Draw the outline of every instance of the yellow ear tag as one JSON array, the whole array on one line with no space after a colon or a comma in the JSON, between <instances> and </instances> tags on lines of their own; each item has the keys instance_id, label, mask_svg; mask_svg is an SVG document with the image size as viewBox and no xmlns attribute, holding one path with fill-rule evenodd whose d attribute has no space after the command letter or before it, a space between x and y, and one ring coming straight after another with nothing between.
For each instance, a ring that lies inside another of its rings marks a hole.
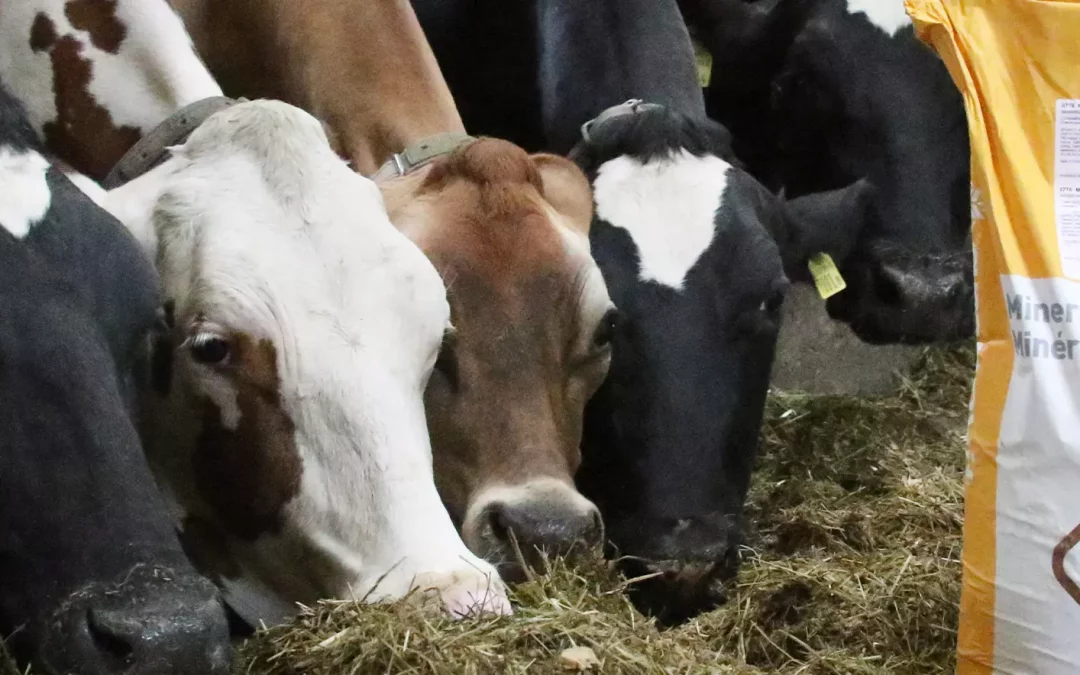
<instances>
[{"instance_id":1,"label":"yellow ear tag","mask_svg":"<svg viewBox=\"0 0 1080 675\"><path fill-rule=\"evenodd\" d=\"M831 257L825 253L819 253L809 259L808 266L818 292L822 299L827 299L846 289L846 283Z\"/></svg>"},{"instance_id":2,"label":"yellow ear tag","mask_svg":"<svg viewBox=\"0 0 1080 675\"><path fill-rule=\"evenodd\" d=\"M710 80L713 60L711 53L694 40L694 45L699 83L700 87L708 87Z\"/></svg>"}]
</instances>

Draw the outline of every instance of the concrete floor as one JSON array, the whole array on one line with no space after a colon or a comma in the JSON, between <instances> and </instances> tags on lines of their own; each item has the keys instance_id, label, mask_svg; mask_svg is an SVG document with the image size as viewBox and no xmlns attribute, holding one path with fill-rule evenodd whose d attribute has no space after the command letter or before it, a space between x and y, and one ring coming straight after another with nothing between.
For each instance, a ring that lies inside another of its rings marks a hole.
<instances>
[{"instance_id":1,"label":"concrete floor","mask_svg":"<svg viewBox=\"0 0 1080 675\"><path fill-rule=\"evenodd\" d=\"M917 353L917 348L902 346L872 346L858 340L844 324L828 319L823 303L812 286L796 283L784 303L782 325L773 372L772 386L777 389L817 394L881 395L895 391L897 384L895 372L906 372Z\"/></svg>"}]
</instances>

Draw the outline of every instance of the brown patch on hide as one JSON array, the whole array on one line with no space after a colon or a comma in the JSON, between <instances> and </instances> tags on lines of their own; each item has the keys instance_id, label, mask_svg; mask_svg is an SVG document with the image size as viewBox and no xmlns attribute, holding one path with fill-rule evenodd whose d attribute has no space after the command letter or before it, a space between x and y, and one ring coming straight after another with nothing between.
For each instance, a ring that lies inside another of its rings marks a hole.
<instances>
[{"instance_id":1,"label":"brown patch on hide","mask_svg":"<svg viewBox=\"0 0 1080 675\"><path fill-rule=\"evenodd\" d=\"M54 22L44 12L40 12L36 15L31 29L29 45L34 52L40 52L50 49L55 43L58 38Z\"/></svg>"},{"instance_id":2,"label":"brown patch on hide","mask_svg":"<svg viewBox=\"0 0 1080 675\"><path fill-rule=\"evenodd\" d=\"M92 74L92 63L81 54L82 46L75 37L67 35L57 39L50 52L53 74L54 94L57 118L44 124L44 134L51 150L68 160L78 170L99 182L129 149L141 138L141 131L135 127L115 125L108 110L99 104L89 90Z\"/></svg>"},{"instance_id":3,"label":"brown patch on hide","mask_svg":"<svg viewBox=\"0 0 1080 675\"><path fill-rule=\"evenodd\" d=\"M275 348L269 340L255 341L247 335L239 334L233 337L233 359L227 370L240 414L235 430L227 427L217 406L208 400L204 403L202 432L193 458L196 483L203 499L211 508L214 516L229 533L242 539L253 540L264 534L281 531L283 509L299 491L303 466L296 446L293 422L280 407L279 381Z\"/></svg>"},{"instance_id":4,"label":"brown patch on hide","mask_svg":"<svg viewBox=\"0 0 1080 675\"><path fill-rule=\"evenodd\" d=\"M117 54L128 30L119 20L116 15L117 0L69 0L65 8L65 14L74 28L87 32L93 45L100 50L113 54Z\"/></svg>"}]
</instances>

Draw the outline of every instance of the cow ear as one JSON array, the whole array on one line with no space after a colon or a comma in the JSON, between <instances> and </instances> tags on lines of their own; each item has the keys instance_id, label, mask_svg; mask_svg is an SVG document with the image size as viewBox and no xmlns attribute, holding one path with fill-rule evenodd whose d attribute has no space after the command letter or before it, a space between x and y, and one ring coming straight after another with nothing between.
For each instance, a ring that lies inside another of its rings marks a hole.
<instances>
[{"instance_id":1,"label":"cow ear","mask_svg":"<svg viewBox=\"0 0 1080 675\"><path fill-rule=\"evenodd\" d=\"M838 265L845 260L854 248L860 234L871 215L874 190L869 180L862 179L846 187L835 190L807 195L781 202L783 224L778 232L773 233L781 252L786 274L794 280L808 281L807 260L819 253L828 253Z\"/></svg>"},{"instance_id":2,"label":"cow ear","mask_svg":"<svg viewBox=\"0 0 1080 675\"><path fill-rule=\"evenodd\" d=\"M587 178L581 170L570 160L553 154L539 153L531 156L541 178L543 197L556 211L567 218L568 223L574 230L587 237L589 232L593 211L593 203L591 187Z\"/></svg>"}]
</instances>

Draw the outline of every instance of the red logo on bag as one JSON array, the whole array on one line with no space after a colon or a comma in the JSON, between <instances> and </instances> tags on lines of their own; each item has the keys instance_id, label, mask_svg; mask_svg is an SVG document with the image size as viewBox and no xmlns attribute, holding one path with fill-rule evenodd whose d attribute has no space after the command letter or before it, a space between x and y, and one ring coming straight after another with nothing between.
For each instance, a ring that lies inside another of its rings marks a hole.
<instances>
[{"instance_id":1,"label":"red logo on bag","mask_svg":"<svg viewBox=\"0 0 1080 675\"><path fill-rule=\"evenodd\" d=\"M1054 575L1058 582L1075 601L1080 605L1080 586L1067 575L1064 564L1067 555L1080 541L1080 524L1057 544L1052 555L1052 566Z\"/></svg>"}]
</instances>

